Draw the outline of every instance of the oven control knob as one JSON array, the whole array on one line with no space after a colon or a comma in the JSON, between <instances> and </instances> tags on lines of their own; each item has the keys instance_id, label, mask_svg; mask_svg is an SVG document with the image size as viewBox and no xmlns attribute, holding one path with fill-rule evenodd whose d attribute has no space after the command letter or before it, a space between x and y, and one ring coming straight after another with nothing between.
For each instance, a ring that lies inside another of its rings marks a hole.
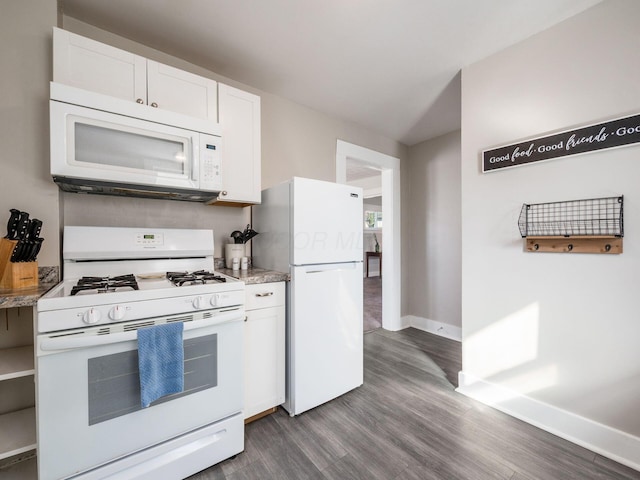
<instances>
[{"instance_id":1,"label":"oven control knob","mask_svg":"<svg viewBox=\"0 0 640 480\"><path fill-rule=\"evenodd\" d=\"M198 296L194 298L192 302L193 308L197 309L201 309L203 305L203 300L201 296Z\"/></svg>"},{"instance_id":2,"label":"oven control knob","mask_svg":"<svg viewBox=\"0 0 640 480\"><path fill-rule=\"evenodd\" d=\"M219 302L219 299L220 295L218 294L213 294L210 300L210 304L214 307L218 306Z\"/></svg>"},{"instance_id":3,"label":"oven control knob","mask_svg":"<svg viewBox=\"0 0 640 480\"><path fill-rule=\"evenodd\" d=\"M115 305L109 312L109 318L114 321L121 320L124 318L125 314L125 309L124 307L120 305Z\"/></svg>"},{"instance_id":4,"label":"oven control knob","mask_svg":"<svg viewBox=\"0 0 640 480\"><path fill-rule=\"evenodd\" d=\"M87 324L93 324L99 322L101 318L101 314L100 311L94 308L91 308L85 312L83 316L83 321Z\"/></svg>"}]
</instances>

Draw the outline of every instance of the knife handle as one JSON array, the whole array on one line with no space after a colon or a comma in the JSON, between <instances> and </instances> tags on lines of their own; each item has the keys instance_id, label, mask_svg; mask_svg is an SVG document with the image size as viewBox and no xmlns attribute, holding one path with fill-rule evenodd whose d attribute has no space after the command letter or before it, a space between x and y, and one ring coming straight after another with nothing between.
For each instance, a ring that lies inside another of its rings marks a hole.
<instances>
[{"instance_id":1,"label":"knife handle","mask_svg":"<svg viewBox=\"0 0 640 480\"><path fill-rule=\"evenodd\" d=\"M42 221L34 218L29 221L26 238L27 239L32 242L36 240L39 237L42 226Z\"/></svg>"},{"instance_id":2,"label":"knife handle","mask_svg":"<svg viewBox=\"0 0 640 480\"><path fill-rule=\"evenodd\" d=\"M29 214L26 212L20 212L20 219L18 223L16 235L15 239L21 240L25 239L26 234L29 223Z\"/></svg>"},{"instance_id":3,"label":"knife handle","mask_svg":"<svg viewBox=\"0 0 640 480\"><path fill-rule=\"evenodd\" d=\"M15 246L11 255L10 260L11 263L15 263L19 262L21 257L22 251L24 248L24 242L22 241L18 241Z\"/></svg>"},{"instance_id":4,"label":"knife handle","mask_svg":"<svg viewBox=\"0 0 640 480\"><path fill-rule=\"evenodd\" d=\"M36 260L43 243L44 239L42 238L37 238L36 240L35 238L35 243L31 252L30 256L31 257L27 260L32 262Z\"/></svg>"},{"instance_id":5,"label":"knife handle","mask_svg":"<svg viewBox=\"0 0 640 480\"><path fill-rule=\"evenodd\" d=\"M12 240L14 239L17 233L17 229L21 214L20 210L11 208L10 211L10 217L7 224L7 234L5 238Z\"/></svg>"}]
</instances>

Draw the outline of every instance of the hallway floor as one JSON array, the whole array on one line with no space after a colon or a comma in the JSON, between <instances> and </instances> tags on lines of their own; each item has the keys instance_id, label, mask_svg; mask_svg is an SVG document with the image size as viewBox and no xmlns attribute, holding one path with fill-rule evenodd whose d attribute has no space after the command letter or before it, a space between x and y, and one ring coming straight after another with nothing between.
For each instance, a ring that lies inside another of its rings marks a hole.
<instances>
[{"instance_id":1,"label":"hallway floor","mask_svg":"<svg viewBox=\"0 0 640 480\"><path fill-rule=\"evenodd\" d=\"M369 332L380 328L382 324L382 278L380 276L374 277L364 278L364 295L363 322L364 332Z\"/></svg>"}]
</instances>

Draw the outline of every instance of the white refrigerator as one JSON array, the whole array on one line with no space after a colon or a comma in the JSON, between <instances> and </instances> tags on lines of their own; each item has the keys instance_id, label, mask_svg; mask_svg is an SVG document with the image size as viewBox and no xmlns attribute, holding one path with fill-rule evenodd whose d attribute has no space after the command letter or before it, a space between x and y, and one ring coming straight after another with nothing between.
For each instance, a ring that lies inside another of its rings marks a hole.
<instances>
[{"instance_id":1,"label":"white refrigerator","mask_svg":"<svg viewBox=\"0 0 640 480\"><path fill-rule=\"evenodd\" d=\"M363 284L362 261L363 201L361 188L304 178L295 177L290 181L262 191L262 204L253 207L253 228L260 233L252 241L253 264L257 267L290 273L292 279L287 284L286 399L283 406L291 416L297 415L337 397L363 384Z\"/></svg>"}]
</instances>

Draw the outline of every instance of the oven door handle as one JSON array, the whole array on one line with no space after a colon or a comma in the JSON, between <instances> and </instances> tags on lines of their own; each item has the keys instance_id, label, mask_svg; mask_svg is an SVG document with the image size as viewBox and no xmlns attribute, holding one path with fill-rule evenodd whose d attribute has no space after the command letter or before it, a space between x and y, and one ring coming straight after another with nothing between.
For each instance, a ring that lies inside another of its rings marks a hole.
<instances>
[{"instance_id":1,"label":"oven door handle","mask_svg":"<svg viewBox=\"0 0 640 480\"><path fill-rule=\"evenodd\" d=\"M104 345L119 343L128 341L137 340L137 330L101 335L92 335L76 337L72 336L48 337L38 337L38 346L39 350L49 352L79 348L83 348ZM243 321L245 316L244 309L236 309L231 312L215 315L211 318L192 322L184 322L183 327L185 332L236 321L238 322Z\"/></svg>"}]
</instances>

